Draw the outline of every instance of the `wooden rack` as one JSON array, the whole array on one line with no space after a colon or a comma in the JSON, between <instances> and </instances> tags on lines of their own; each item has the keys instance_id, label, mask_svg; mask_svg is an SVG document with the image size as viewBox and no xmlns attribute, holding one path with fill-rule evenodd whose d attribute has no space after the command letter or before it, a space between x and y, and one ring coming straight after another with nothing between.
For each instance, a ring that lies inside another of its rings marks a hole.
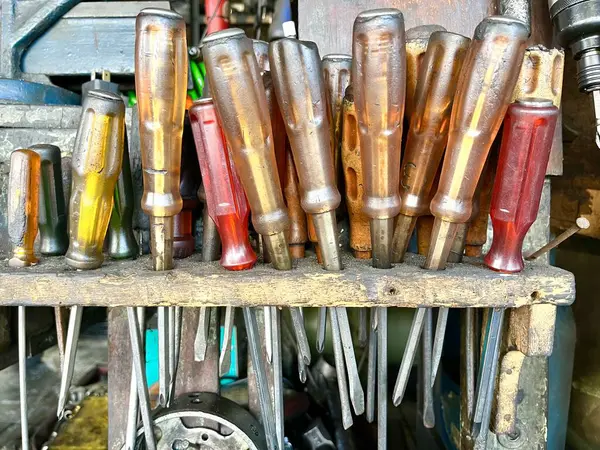
<instances>
[{"instance_id":1,"label":"wooden rack","mask_svg":"<svg viewBox=\"0 0 600 450\"><path fill-rule=\"evenodd\" d=\"M357 307L392 306L413 308L420 307L519 307L534 304L570 305L575 299L575 284L573 275L562 269L545 265L528 263L521 273L513 275L500 274L485 267L480 260L467 258L462 264L449 264L446 270L437 272L422 269L423 257L408 254L406 261L389 270L373 269L370 260L357 260L344 253L344 270L340 272L326 272L317 263L315 257L296 261L293 271L278 271L260 263L252 270L240 272L225 271L217 262L211 263L199 262L199 255L177 262L174 270L166 272L153 272L150 267L150 258L146 256L134 261L107 261L99 270L77 271L68 267L63 258L45 258L37 266L21 269L9 268L6 262L0 267L0 305L56 306L61 305L105 306L166 306L175 305L187 307L214 306L338 306Z\"/></svg>"}]
</instances>

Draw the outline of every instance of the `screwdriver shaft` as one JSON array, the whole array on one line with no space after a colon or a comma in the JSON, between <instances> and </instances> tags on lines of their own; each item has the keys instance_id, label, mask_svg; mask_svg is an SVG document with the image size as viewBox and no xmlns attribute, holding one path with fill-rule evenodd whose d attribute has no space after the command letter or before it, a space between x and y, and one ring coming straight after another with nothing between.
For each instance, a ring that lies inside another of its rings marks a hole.
<instances>
[{"instance_id":1,"label":"screwdriver shaft","mask_svg":"<svg viewBox=\"0 0 600 450\"><path fill-rule=\"evenodd\" d=\"M26 311L24 306L18 306L18 342L19 364L19 381L20 403L21 438L21 448L24 450L29 450L28 417L27 392L26 366L27 356L26 325Z\"/></svg>"},{"instance_id":2,"label":"screwdriver shaft","mask_svg":"<svg viewBox=\"0 0 600 450\"><path fill-rule=\"evenodd\" d=\"M317 326L317 333L316 348L318 353L322 353L324 350L326 338L326 331L327 311L327 307L321 307L318 309Z\"/></svg>"},{"instance_id":3,"label":"screwdriver shaft","mask_svg":"<svg viewBox=\"0 0 600 450\"><path fill-rule=\"evenodd\" d=\"M83 306L73 306L70 313L65 351L65 358L64 365L62 369L60 390L59 394L57 414L58 418L61 419L68 399L68 393L73 377L77 348L79 337L83 310Z\"/></svg>"},{"instance_id":4,"label":"screwdriver shaft","mask_svg":"<svg viewBox=\"0 0 600 450\"><path fill-rule=\"evenodd\" d=\"M271 325L273 321L272 316L272 308L269 306L265 306L263 311L264 317L264 323L269 325L265 325L265 340L266 356L268 364L272 364L273 358L273 328Z\"/></svg>"},{"instance_id":5,"label":"screwdriver shaft","mask_svg":"<svg viewBox=\"0 0 600 450\"><path fill-rule=\"evenodd\" d=\"M365 408L364 392L359 377L357 362L354 352L354 347L346 308L338 307L334 308L334 311L337 315L338 322L348 376L348 380L350 397L356 415L364 414Z\"/></svg>"},{"instance_id":6,"label":"screwdriver shaft","mask_svg":"<svg viewBox=\"0 0 600 450\"><path fill-rule=\"evenodd\" d=\"M441 307L438 310L438 316L432 354L432 360L431 385L434 385L441 359L449 311L449 308Z\"/></svg>"},{"instance_id":7,"label":"screwdriver shaft","mask_svg":"<svg viewBox=\"0 0 600 450\"><path fill-rule=\"evenodd\" d=\"M234 311L234 307L228 305L225 309L223 340L221 343L221 351L219 361L219 375L222 377L226 375L229 371L231 366L231 353L232 339L234 324L234 320L235 316Z\"/></svg>"},{"instance_id":8,"label":"screwdriver shaft","mask_svg":"<svg viewBox=\"0 0 600 450\"><path fill-rule=\"evenodd\" d=\"M169 353L169 340L168 307L159 307L157 312L158 318L157 329L158 327L158 343L159 359L158 363L159 377L159 395L158 402L160 406L167 407L169 400L170 374Z\"/></svg>"},{"instance_id":9,"label":"screwdriver shaft","mask_svg":"<svg viewBox=\"0 0 600 450\"><path fill-rule=\"evenodd\" d=\"M289 310L291 315L294 332L297 343L299 353L300 353L305 364L309 366L311 359L311 354L310 347L304 326L304 322L301 310L299 307L290 307Z\"/></svg>"},{"instance_id":10,"label":"screwdriver shaft","mask_svg":"<svg viewBox=\"0 0 600 450\"><path fill-rule=\"evenodd\" d=\"M209 324L211 308L207 307L200 307L199 310L198 325L194 345L194 355L195 361L204 361L206 354L208 346Z\"/></svg>"},{"instance_id":11,"label":"screwdriver shaft","mask_svg":"<svg viewBox=\"0 0 600 450\"><path fill-rule=\"evenodd\" d=\"M348 383L346 379L346 372L342 345L338 319L335 308L329 308L329 316L330 320L334 354L335 365L337 376L337 381L340 399L340 404L342 416L342 423L345 430L351 427L353 423L352 413L348 391Z\"/></svg>"},{"instance_id":12,"label":"screwdriver shaft","mask_svg":"<svg viewBox=\"0 0 600 450\"><path fill-rule=\"evenodd\" d=\"M375 419L376 389L376 373L377 351L377 337L375 327L371 325L369 327L368 350L367 373L367 381L366 418L369 423L372 423ZM371 317L371 322L372 324L375 320L376 309L372 309L370 313Z\"/></svg>"},{"instance_id":13,"label":"screwdriver shaft","mask_svg":"<svg viewBox=\"0 0 600 450\"><path fill-rule=\"evenodd\" d=\"M261 352L259 346L260 339L255 311L251 308L243 308L243 312L248 336L248 343L253 366L255 371L257 382L259 398L261 409L261 415L267 441L268 450L280 450L278 446L274 412L270 398L264 362L261 357Z\"/></svg>"},{"instance_id":14,"label":"screwdriver shaft","mask_svg":"<svg viewBox=\"0 0 600 450\"><path fill-rule=\"evenodd\" d=\"M502 327L505 310L504 308L494 308L489 312L484 338L480 370L477 382L476 397L473 415L473 420L471 433L473 438L477 438L481 432L486 433L489 428L490 416L491 409L488 406L488 401L491 404L495 384L502 333Z\"/></svg>"},{"instance_id":15,"label":"screwdriver shaft","mask_svg":"<svg viewBox=\"0 0 600 450\"><path fill-rule=\"evenodd\" d=\"M368 308L360 308L359 311L358 337L358 343L361 348L367 347L368 343Z\"/></svg>"},{"instance_id":16,"label":"screwdriver shaft","mask_svg":"<svg viewBox=\"0 0 600 450\"><path fill-rule=\"evenodd\" d=\"M427 310L427 308L418 308L414 315L410 330L408 339L400 367L393 394L393 405L398 406L402 401L416 354L423 330L423 326Z\"/></svg>"},{"instance_id":17,"label":"screwdriver shaft","mask_svg":"<svg viewBox=\"0 0 600 450\"><path fill-rule=\"evenodd\" d=\"M432 309L426 308L425 321L423 328L423 334L421 342L422 346L421 358L422 362L420 368L423 397L422 412L423 425L427 428L433 428L435 425L435 417L433 399L433 395L431 379L431 371L432 361L431 357L432 351L433 329Z\"/></svg>"},{"instance_id":18,"label":"screwdriver shaft","mask_svg":"<svg viewBox=\"0 0 600 450\"><path fill-rule=\"evenodd\" d=\"M132 362L129 397L129 403L126 426L125 441L125 450L134 450L137 435L139 415L139 409L137 385L137 381L134 362L132 357ZM140 328L139 330L141 338L141 345L143 346L144 339L145 307L136 307L136 311Z\"/></svg>"},{"instance_id":19,"label":"screwdriver shaft","mask_svg":"<svg viewBox=\"0 0 600 450\"><path fill-rule=\"evenodd\" d=\"M377 339L377 432L378 450L387 450L387 404L388 398L387 361L387 308L377 308L376 312L379 316L378 320Z\"/></svg>"},{"instance_id":20,"label":"screwdriver shaft","mask_svg":"<svg viewBox=\"0 0 600 450\"><path fill-rule=\"evenodd\" d=\"M155 450L157 449L150 406L150 402L144 363L144 352L140 330L140 323L135 307L127 307L128 322L132 349L132 361L136 376L140 412L141 412L144 434L145 445L148 450Z\"/></svg>"},{"instance_id":21,"label":"screwdriver shaft","mask_svg":"<svg viewBox=\"0 0 600 450\"><path fill-rule=\"evenodd\" d=\"M284 425L284 409L283 386L282 361L281 328L281 311L276 307L268 307L270 310L270 317L271 321L267 322L265 316L265 323L269 329L268 323L270 325L272 336L272 363L271 363L273 374L273 407L275 418L275 424L278 447L283 450L285 434Z\"/></svg>"}]
</instances>

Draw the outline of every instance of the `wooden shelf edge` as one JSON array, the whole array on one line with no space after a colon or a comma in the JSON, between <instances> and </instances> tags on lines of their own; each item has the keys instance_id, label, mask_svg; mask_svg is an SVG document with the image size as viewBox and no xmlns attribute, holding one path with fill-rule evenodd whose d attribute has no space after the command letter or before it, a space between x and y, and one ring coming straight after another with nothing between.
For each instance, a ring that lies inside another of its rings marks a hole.
<instances>
[{"instance_id":1,"label":"wooden shelf edge","mask_svg":"<svg viewBox=\"0 0 600 450\"><path fill-rule=\"evenodd\" d=\"M185 260L178 261L174 270L166 272L152 272L148 256L134 261L106 261L102 268L89 271L77 271L66 266L63 258L46 258L38 266L22 269L11 269L5 262L0 269L0 305L24 304L34 306L80 305L87 306L165 306L176 305L188 307L213 306L336 306L359 307L392 306L413 308L420 307L519 307L534 304L570 305L575 297L575 283L573 274L559 268L538 264L528 264L520 274L506 275L489 270L478 260L468 259L462 264L449 264L447 270L435 272L422 269L423 257L408 255L406 262L388 270L375 269L370 266L370 261L358 260L344 254L344 270L340 272L325 272L312 257L297 261L292 271L278 271L260 263L252 270L240 272L228 272L216 263L204 263L195 255Z\"/></svg>"}]
</instances>

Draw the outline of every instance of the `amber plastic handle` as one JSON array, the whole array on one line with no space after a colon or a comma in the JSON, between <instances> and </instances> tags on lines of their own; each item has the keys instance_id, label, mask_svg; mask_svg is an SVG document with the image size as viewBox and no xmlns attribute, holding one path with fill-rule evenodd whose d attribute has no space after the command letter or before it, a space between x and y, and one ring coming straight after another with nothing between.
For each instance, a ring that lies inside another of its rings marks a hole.
<instances>
[{"instance_id":1,"label":"amber plastic handle","mask_svg":"<svg viewBox=\"0 0 600 450\"><path fill-rule=\"evenodd\" d=\"M428 48L423 58L415 95L415 106L410 122L405 151L401 167L401 177L400 190L402 201L400 213L415 217L429 212L429 195L446 146L453 101L460 73L470 41L471 40L461 35L443 31L431 34Z\"/></svg>"},{"instance_id":2,"label":"amber plastic handle","mask_svg":"<svg viewBox=\"0 0 600 450\"><path fill-rule=\"evenodd\" d=\"M309 214L324 213L335 209L339 205L341 197L335 183L333 160L330 144L330 136L325 89L321 67L321 61L316 44L309 41L301 41L290 38L283 38L272 43L269 52L273 80L277 99L286 127L292 150L300 184L302 209Z\"/></svg>"},{"instance_id":3,"label":"amber plastic handle","mask_svg":"<svg viewBox=\"0 0 600 450\"><path fill-rule=\"evenodd\" d=\"M91 269L99 267L103 261L103 245L113 207L113 194L121 170L124 140L124 124L125 106L120 96L106 91L90 91L82 106L82 116L75 142L72 159L72 188L70 202L69 233L70 243L66 258L68 264L79 269Z\"/></svg>"},{"instance_id":4,"label":"amber plastic handle","mask_svg":"<svg viewBox=\"0 0 600 450\"><path fill-rule=\"evenodd\" d=\"M387 219L395 217L400 210L399 178L406 76L406 58L404 21L402 13L395 9L380 9L365 12L358 15L354 23L353 34L353 63L352 80L359 131L364 185L364 211L371 219Z\"/></svg>"},{"instance_id":5,"label":"amber plastic handle","mask_svg":"<svg viewBox=\"0 0 600 450\"><path fill-rule=\"evenodd\" d=\"M471 218L473 197L490 148L499 129L511 99L518 77L523 58L528 32L524 24L517 20L501 16L493 16L483 20L477 27L463 67L453 107L447 146L438 190L431 203L431 211L436 217L448 222L465 223Z\"/></svg>"},{"instance_id":6,"label":"amber plastic handle","mask_svg":"<svg viewBox=\"0 0 600 450\"><path fill-rule=\"evenodd\" d=\"M68 249L67 220L66 205L63 187L61 151L57 146L48 144L39 144L29 147L39 155L41 159L39 212L38 220L40 235L40 254L51 256L64 255Z\"/></svg>"},{"instance_id":7,"label":"amber plastic handle","mask_svg":"<svg viewBox=\"0 0 600 450\"><path fill-rule=\"evenodd\" d=\"M230 29L211 34L205 39L202 50L218 115L252 211L252 221L257 232L264 235L270 235L285 231L289 223L287 212L284 205L281 186L277 170L269 112L263 83L255 56L251 40L240 29Z\"/></svg>"},{"instance_id":8,"label":"amber plastic handle","mask_svg":"<svg viewBox=\"0 0 600 450\"><path fill-rule=\"evenodd\" d=\"M156 217L172 217L182 209L182 200L179 187L183 124L185 111L188 65L185 21L180 15L172 11L153 8L143 9L138 15L136 22L136 41L135 76L136 92L139 111L139 129L142 160L144 191L142 199L142 208L148 215Z\"/></svg>"},{"instance_id":9,"label":"amber plastic handle","mask_svg":"<svg viewBox=\"0 0 600 450\"><path fill-rule=\"evenodd\" d=\"M27 149L13 151L10 160L10 168L8 190L8 234L13 247L12 256L9 260L9 267L22 267L29 266L38 262L34 254L34 243L38 230L39 191L41 160L40 156L34 151Z\"/></svg>"}]
</instances>

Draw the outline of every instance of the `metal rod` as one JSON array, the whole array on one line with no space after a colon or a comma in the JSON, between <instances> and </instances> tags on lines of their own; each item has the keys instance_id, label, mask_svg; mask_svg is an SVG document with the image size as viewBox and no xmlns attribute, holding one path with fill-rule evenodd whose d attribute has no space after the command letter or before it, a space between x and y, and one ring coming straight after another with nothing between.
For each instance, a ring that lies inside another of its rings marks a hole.
<instances>
[{"instance_id":1,"label":"metal rod","mask_svg":"<svg viewBox=\"0 0 600 450\"><path fill-rule=\"evenodd\" d=\"M359 308L359 316L358 339L358 343L361 348L367 347L368 343L368 308Z\"/></svg>"},{"instance_id":2,"label":"metal rod","mask_svg":"<svg viewBox=\"0 0 600 450\"><path fill-rule=\"evenodd\" d=\"M73 306L70 312L65 352L65 361L62 369L60 390L59 394L57 414L58 418L61 419L68 397L68 392L72 381L78 342L80 332L83 309L83 306Z\"/></svg>"},{"instance_id":3,"label":"metal rod","mask_svg":"<svg viewBox=\"0 0 600 450\"><path fill-rule=\"evenodd\" d=\"M576 219L576 223L562 233L551 241L538 250L534 252L525 258L525 260L530 261L534 260L553 249L559 245L567 239L581 230L589 228L590 223L585 217L580 217Z\"/></svg>"},{"instance_id":4,"label":"metal rod","mask_svg":"<svg viewBox=\"0 0 600 450\"><path fill-rule=\"evenodd\" d=\"M265 336L265 343L267 362L272 365L273 357L273 328L271 325L273 320L272 317L272 308L269 306L265 306L264 309ZM268 326L265 324L269 324Z\"/></svg>"},{"instance_id":5,"label":"metal rod","mask_svg":"<svg viewBox=\"0 0 600 450\"><path fill-rule=\"evenodd\" d=\"M26 311L24 306L18 306L18 342L19 364L19 382L20 404L21 437L22 447L23 450L29 450L28 417L27 392L26 364L27 358L26 322Z\"/></svg>"},{"instance_id":6,"label":"metal rod","mask_svg":"<svg viewBox=\"0 0 600 450\"><path fill-rule=\"evenodd\" d=\"M156 441L151 414L149 397L144 362L142 339L140 335L140 325L135 307L128 307L127 311L132 351L132 360L136 375L139 404L143 425L145 441L147 450L157 450Z\"/></svg>"}]
</instances>

